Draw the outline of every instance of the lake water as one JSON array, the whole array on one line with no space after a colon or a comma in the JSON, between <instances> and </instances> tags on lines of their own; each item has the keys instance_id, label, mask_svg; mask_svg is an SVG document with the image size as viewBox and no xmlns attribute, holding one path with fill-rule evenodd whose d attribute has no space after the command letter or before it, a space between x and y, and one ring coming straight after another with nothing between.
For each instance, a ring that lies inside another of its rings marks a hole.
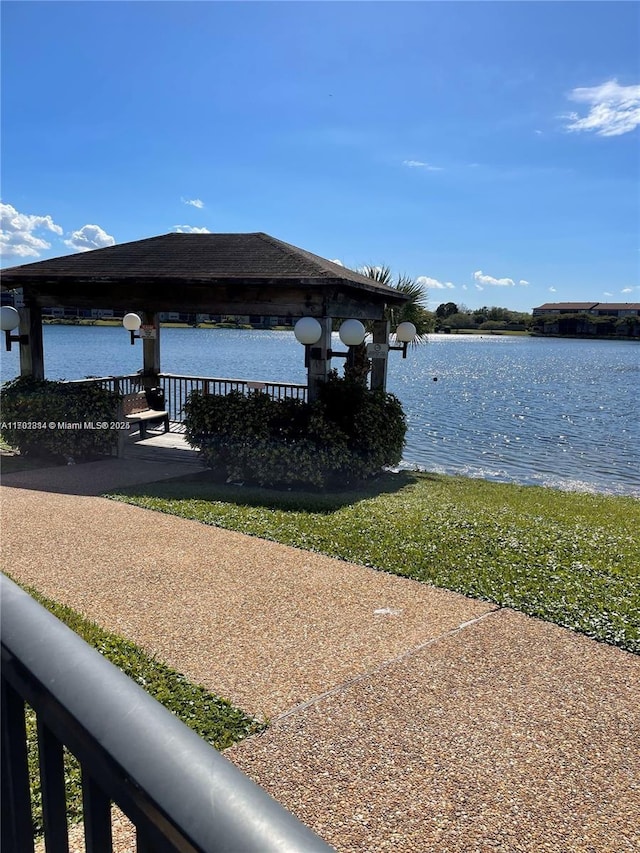
<instances>
[{"instance_id":1,"label":"lake water","mask_svg":"<svg viewBox=\"0 0 640 853\"><path fill-rule=\"evenodd\" d=\"M390 353L388 388L402 400L409 424L403 465L431 471L558 488L640 496L640 347L636 342L571 340L499 336L431 335L427 344L411 349L405 361L399 353ZM306 381L302 349L290 332L181 329L161 329L163 371L179 374L301 383ZM47 378L81 378L86 376L133 373L141 367L141 344L132 347L123 328L54 326L44 327L45 366ZM18 372L17 352L2 354L1 379L12 379ZM336 336L336 349L343 349ZM333 362L341 371L343 362Z\"/></svg>"}]
</instances>

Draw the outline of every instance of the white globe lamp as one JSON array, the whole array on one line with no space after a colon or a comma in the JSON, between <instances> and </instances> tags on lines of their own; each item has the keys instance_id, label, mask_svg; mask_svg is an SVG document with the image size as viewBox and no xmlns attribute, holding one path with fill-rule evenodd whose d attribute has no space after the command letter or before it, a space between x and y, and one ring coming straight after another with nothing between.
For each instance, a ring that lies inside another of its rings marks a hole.
<instances>
[{"instance_id":1,"label":"white globe lamp","mask_svg":"<svg viewBox=\"0 0 640 853\"><path fill-rule=\"evenodd\" d=\"M357 346L363 342L366 334L366 330L364 326L359 320L353 319L349 319L342 323L339 330L339 336L343 344L347 346Z\"/></svg>"},{"instance_id":2,"label":"white globe lamp","mask_svg":"<svg viewBox=\"0 0 640 853\"><path fill-rule=\"evenodd\" d=\"M0 327L2 331L11 331L17 328L19 325L20 320L18 311L10 306L6 305L1 307L0 316Z\"/></svg>"},{"instance_id":3,"label":"white globe lamp","mask_svg":"<svg viewBox=\"0 0 640 853\"><path fill-rule=\"evenodd\" d=\"M310 317L304 317L297 321L294 327L294 334L299 343L306 345L311 345L316 343L320 340L322 333L322 328L317 319Z\"/></svg>"},{"instance_id":4,"label":"white globe lamp","mask_svg":"<svg viewBox=\"0 0 640 853\"><path fill-rule=\"evenodd\" d=\"M124 317L122 322L124 327L127 331L133 332L138 331L142 323L141 319L138 314L134 313L127 313Z\"/></svg>"},{"instance_id":5,"label":"white globe lamp","mask_svg":"<svg viewBox=\"0 0 640 853\"><path fill-rule=\"evenodd\" d=\"M415 325L410 322L406 321L399 324L396 330L395 336L397 341L402 344L402 347L398 347L395 349L401 349L403 358L406 358L408 344L412 342L416 336L417 331Z\"/></svg>"},{"instance_id":6,"label":"white globe lamp","mask_svg":"<svg viewBox=\"0 0 640 853\"><path fill-rule=\"evenodd\" d=\"M416 335L417 330L414 324L410 322L401 322L396 329L396 340L401 343L409 343L413 341Z\"/></svg>"},{"instance_id":7,"label":"white globe lamp","mask_svg":"<svg viewBox=\"0 0 640 853\"><path fill-rule=\"evenodd\" d=\"M27 335L11 335L12 331L19 327L20 317L18 311L11 306L5 305L0 310L0 328L5 334L6 350L11 352L11 346L12 342L23 344L27 344L29 339Z\"/></svg>"},{"instance_id":8,"label":"white globe lamp","mask_svg":"<svg viewBox=\"0 0 640 853\"><path fill-rule=\"evenodd\" d=\"M142 321L138 314L134 313L127 313L123 318L122 322L125 329L130 332L130 341L131 345L135 345L135 340L141 336L135 334L140 328L142 324Z\"/></svg>"}]
</instances>

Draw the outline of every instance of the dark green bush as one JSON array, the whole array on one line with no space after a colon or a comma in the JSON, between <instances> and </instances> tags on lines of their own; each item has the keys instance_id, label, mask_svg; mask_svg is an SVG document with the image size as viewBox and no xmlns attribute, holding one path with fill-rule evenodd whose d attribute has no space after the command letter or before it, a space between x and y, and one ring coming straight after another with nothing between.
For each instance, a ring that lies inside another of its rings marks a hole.
<instances>
[{"instance_id":1,"label":"dark green bush","mask_svg":"<svg viewBox=\"0 0 640 853\"><path fill-rule=\"evenodd\" d=\"M397 464L401 458L407 422L397 397L381 391L371 391L361 384L340 378L332 374L321 390L318 400L311 404L294 399L274 400L261 391L245 395L237 391L226 395L204 395L200 392L192 393L185 407L187 439L192 446L199 448L209 467L230 479L254 482L262 486L333 487L352 484L378 474L383 467Z\"/></svg>"},{"instance_id":2,"label":"dark green bush","mask_svg":"<svg viewBox=\"0 0 640 853\"><path fill-rule=\"evenodd\" d=\"M110 427L117 419L119 395L92 384L76 384L36 379L27 376L18 378L2 386L1 398L1 423L0 434L5 442L25 455L59 458L72 457L76 459L90 458L110 453L117 444L117 430Z\"/></svg>"}]
</instances>

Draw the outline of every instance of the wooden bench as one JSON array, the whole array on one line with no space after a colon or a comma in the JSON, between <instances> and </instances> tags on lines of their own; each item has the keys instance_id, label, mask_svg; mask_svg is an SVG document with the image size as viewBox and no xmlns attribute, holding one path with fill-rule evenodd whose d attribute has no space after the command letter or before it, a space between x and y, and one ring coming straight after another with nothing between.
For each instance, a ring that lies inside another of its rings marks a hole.
<instances>
[{"instance_id":1,"label":"wooden bench","mask_svg":"<svg viewBox=\"0 0 640 853\"><path fill-rule=\"evenodd\" d=\"M155 422L164 422L164 433L169 432L169 413L166 411L150 409L145 392L142 391L124 395L122 401L122 408L124 419L133 424L139 423L140 437L143 441L146 437L146 430L147 424Z\"/></svg>"}]
</instances>

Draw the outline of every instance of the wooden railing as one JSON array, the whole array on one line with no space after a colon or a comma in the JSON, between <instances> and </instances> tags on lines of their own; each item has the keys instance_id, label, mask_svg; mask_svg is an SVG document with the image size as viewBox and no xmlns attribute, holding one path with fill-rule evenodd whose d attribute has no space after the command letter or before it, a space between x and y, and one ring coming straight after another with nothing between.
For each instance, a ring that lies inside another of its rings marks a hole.
<instances>
[{"instance_id":1,"label":"wooden railing","mask_svg":"<svg viewBox=\"0 0 640 853\"><path fill-rule=\"evenodd\" d=\"M190 376L162 373L158 377L158 385L164 390L166 407L171 421L181 422L184 417L184 406L191 391L200 391L206 394L227 394L232 391L247 393L257 390L263 391L274 399L280 399L291 397L301 400L306 400L307 389L306 385L268 381L267 382L225 378ZM130 375L103 377L93 377L81 380L72 380L73 383L94 383L117 393L127 394L139 390L144 386L141 374Z\"/></svg>"}]
</instances>

